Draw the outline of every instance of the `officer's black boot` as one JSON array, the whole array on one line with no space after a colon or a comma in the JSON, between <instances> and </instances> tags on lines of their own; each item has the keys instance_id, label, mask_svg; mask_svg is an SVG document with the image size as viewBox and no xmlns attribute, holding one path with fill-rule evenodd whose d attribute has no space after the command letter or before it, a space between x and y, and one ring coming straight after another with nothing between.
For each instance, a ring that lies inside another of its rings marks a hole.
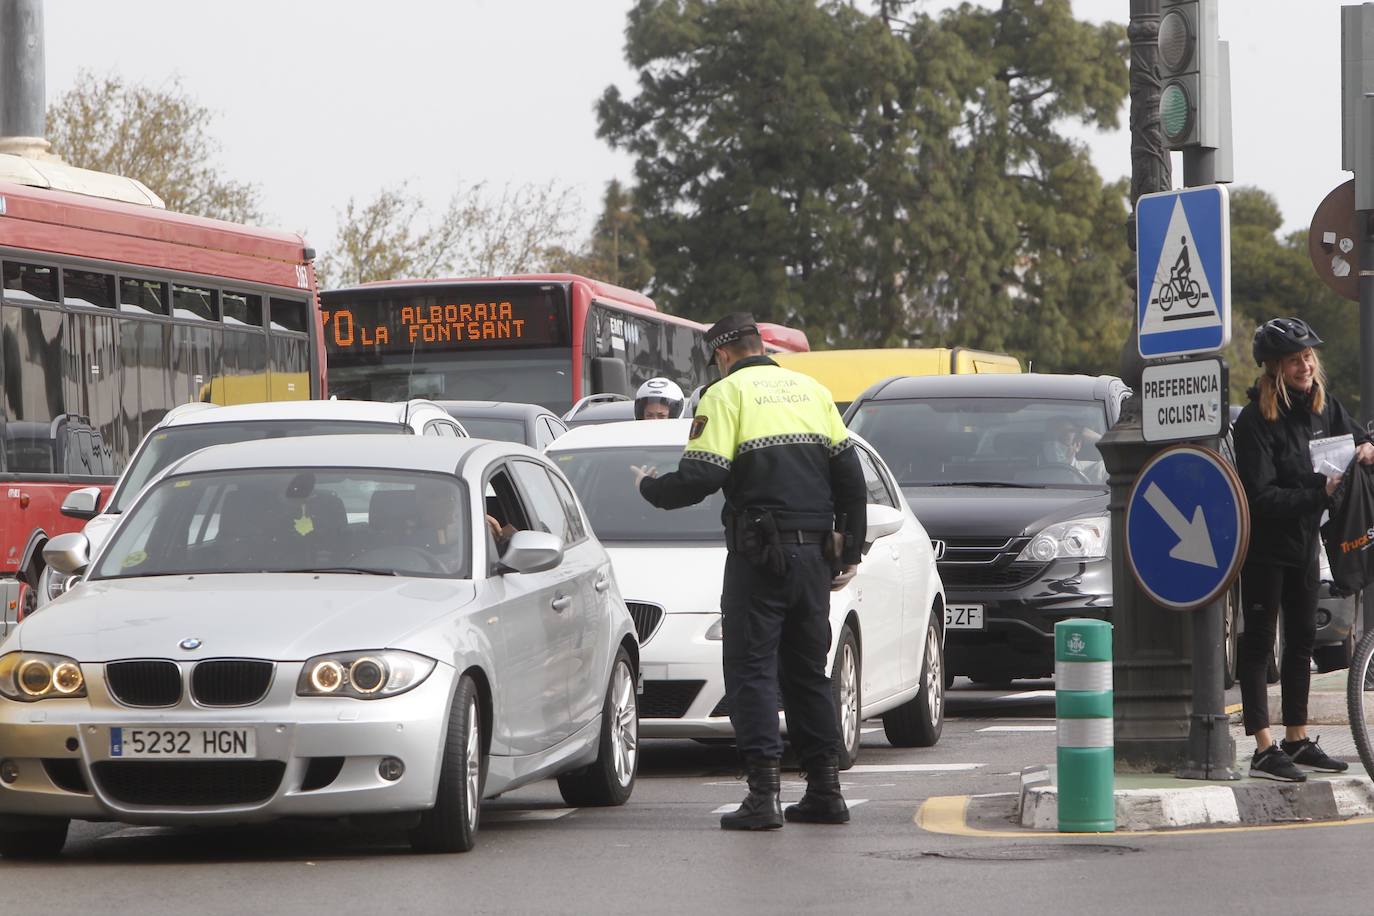
<instances>
[{"instance_id":1,"label":"officer's black boot","mask_svg":"<svg viewBox=\"0 0 1374 916\"><path fill-rule=\"evenodd\" d=\"M841 792L837 763L830 760L807 767L807 789L799 803L786 807L785 818L791 822L828 824L844 824L850 820L849 810Z\"/></svg>"},{"instance_id":2,"label":"officer's black boot","mask_svg":"<svg viewBox=\"0 0 1374 916\"><path fill-rule=\"evenodd\" d=\"M780 762L776 759L752 758L747 761L747 777L749 792L737 810L721 816L720 823L722 829L733 830L765 830L782 828L783 820L779 799L780 783Z\"/></svg>"}]
</instances>

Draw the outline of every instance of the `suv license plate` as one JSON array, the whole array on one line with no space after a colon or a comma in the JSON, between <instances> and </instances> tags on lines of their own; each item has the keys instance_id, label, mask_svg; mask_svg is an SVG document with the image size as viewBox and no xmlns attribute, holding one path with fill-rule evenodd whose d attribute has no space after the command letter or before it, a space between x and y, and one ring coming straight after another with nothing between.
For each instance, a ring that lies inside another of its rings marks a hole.
<instances>
[{"instance_id":1,"label":"suv license plate","mask_svg":"<svg viewBox=\"0 0 1374 916\"><path fill-rule=\"evenodd\" d=\"M981 630L985 628L983 605L977 604L975 605L947 605L945 609L945 623L946 629L970 629Z\"/></svg>"},{"instance_id":2,"label":"suv license plate","mask_svg":"<svg viewBox=\"0 0 1374 916\"><path fill-rule=\"evenodd\" d=\"M110 732L110 756L114 758L211 759L254 758L256 754L255 729L246 727L232 728L191 728L111 727Z\"/></svg>"}]
</instances>

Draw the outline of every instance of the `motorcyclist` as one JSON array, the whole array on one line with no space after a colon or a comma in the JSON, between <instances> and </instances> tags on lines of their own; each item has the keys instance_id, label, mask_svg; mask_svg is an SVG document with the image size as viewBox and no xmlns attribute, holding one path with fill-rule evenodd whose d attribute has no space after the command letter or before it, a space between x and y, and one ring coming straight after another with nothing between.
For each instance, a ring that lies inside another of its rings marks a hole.
<instances>
[{"instance_id":1,"label":"motorcyclist","mask_svg":"<svg viewBox=\"0 0 1374 916\"><path fill-rule=\"evenodd\" d=\"M644 382L637 391L634 404L635 420L675 419L681 416L685 399L682 389L675 383L667 378L655 377Z\"/></svg>"}]
</instances>

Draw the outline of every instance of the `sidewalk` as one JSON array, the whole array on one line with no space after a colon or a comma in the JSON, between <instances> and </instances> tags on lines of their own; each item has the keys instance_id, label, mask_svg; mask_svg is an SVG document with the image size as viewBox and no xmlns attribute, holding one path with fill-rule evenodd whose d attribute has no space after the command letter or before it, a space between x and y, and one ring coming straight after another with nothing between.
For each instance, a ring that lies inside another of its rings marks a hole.
<instances>
[{"instance_id":1,"label":"sidewalk","mask_svg":"<svg viewBox=\"0 0 1374 916\"><path fill-rule=\"evenodd\" d=\"M1360 763L1348 722L1346 699L1346 670L1313 675L1309 703L1310 733L1330 755L1349 761L1350 769L1344 774L1309 773L1306 783L1284 783L1244 776L1238 781L1183 780L1167 775L1141 774L1116 774L1114 795L1118 831L1131 831L1297 823L1374 816L1374 785ZM1028 767L1023 771L1015 821L1026 829L1057 831L1057 791L1054 766ZM1254 742L1245 735L1237 706L1230 726L1237 750L1237 771L1246 774ZM1270 712L1277 720L1281 708L1278 684L1270 688Z\"/></svg>"}]
</instances>

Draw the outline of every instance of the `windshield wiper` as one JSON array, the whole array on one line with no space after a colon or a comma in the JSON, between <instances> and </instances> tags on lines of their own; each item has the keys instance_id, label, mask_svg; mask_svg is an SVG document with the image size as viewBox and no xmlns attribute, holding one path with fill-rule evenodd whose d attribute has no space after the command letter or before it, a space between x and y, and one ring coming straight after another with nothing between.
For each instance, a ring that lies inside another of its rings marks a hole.
<instances>
[{"instance_id":1,"label":"windshield wiper","mask_svg":"<svg viewBox=\"0 0 1374 916\"><path fill-rule=\"evenodd\" d=\"M1001 488L1044 488L1046 484L1037 484L991 481L961 481L957 482L935 482L916 484L909 484L905 486L938 487L978 487Z\"/></svg>"},{"instance_id":2,"label":"windshield wiper","mask_svg":"<svg viewBox=\"0 0 1374 916\"><path fill-rule=\"evenodd\" d=\"M294 573L337 574L348 574L386 576L398 576L402 574L395 570L379 568L348 566L341 566L337 567L326 567L301 569L279 570L275 572Z\"/></svg>"}]
</instances>

